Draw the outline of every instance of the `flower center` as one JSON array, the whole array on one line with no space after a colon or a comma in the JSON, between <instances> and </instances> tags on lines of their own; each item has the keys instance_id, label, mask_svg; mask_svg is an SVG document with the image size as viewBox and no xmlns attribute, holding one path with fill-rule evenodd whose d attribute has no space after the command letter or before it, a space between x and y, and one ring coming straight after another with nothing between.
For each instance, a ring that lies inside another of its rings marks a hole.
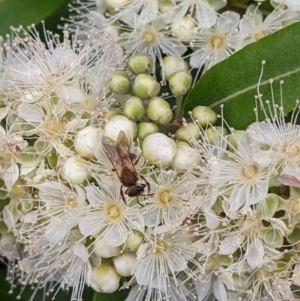
<instances>
[{"instance_id":1,"label":"flower center","mask_svg":"<svg viewBox=\"0 0 300 301\"><path fill-rule=\"evenodd\" d=\"M292 159L296 157L300 154L299 147L300 146L294 145L295 146L290 146L288 142L286 140L283 144L281 149L282 153L287 155L289 159Z\"/></svg>"},{"instance_id":2,"label":"flower center","mask_svg":"<svg viewBox=\"0 0 300 301\"><path fill-rule=\"evenodd\" d=\"M247 216L247 218L245 219L243 218L238 221L238 223L245 236L250 237L255 237L258 235L259 229L260 224L256 217L257 216Z\"/></svg>"},{"instance_id":3,"label":"flower center","mask_svg":"<svg viewBox=\"0 0 300 301\"><path fill-rule=\"evenodd\" d=\"M300 199L298 198L293 198L289 200L288 209L288 213L298 221L300 221Z\"/></svg>"},{"instance_id":4,"label":"flower center","mask_svg":"<svg viewBox=\"0 0 300 301\"><path fill-rule=\"evenodd\" d=\"M108 204L107 204L104 210L107 221L108 220L111 222L115 222L120 221L123 217L123 210L121 206L119 204L115 203L110 203Z\"/></svg>"},{"instance_id":5,"label":"flower center","mask_svg":"<svg viewBox=\"0 0 300 301\"><path fill-rule=\"evenodd\" d=\"M73 209L77 207L78 205L78 203L76 199L72 198L66 198L65 201L66 206L70 209Z\"/></svg>"},{"instance_id":6,"label":"flower center","mask_svg":"<svg viewBox=\"0 0 300 301\"><path fill-rule=\"evenodd\" d=\"M47 139L50 140L54 140L61 136L63 129L64 128L62 123L55 120L47 120L49 121L45 121L42 125L42 129L41 136L43 136Z\"/></svg>"},{"instance_id":7,"label":"flower center","mask_svg":"<svg viewBox=\"0 0 300 301\"><path fill-rule=\"evenodd\" d=\"M158 240L160 241L157 241L155 248L153 252L154 254L159 255L164 254L169 251L170 245L168 243L163 240Z\"/></svg>"},{"instance_id":8,"label":"flower center","mask_svg":"<svg viewBox=\"0 0 300 301\"><path fill-rule=\"evenodd\" d=\"M225 47L225 40L223 36L219 35L215 35L211 37L209 44L212 49L218 49L218 50Z\"/></svg>"},{"instance_id":9,"label":"flower center","mask_svg":"<svg viewBox=\"0 0 300 301\"><path fill-rule=\"evenodd\" d=\"M142 38L143 38L145 43L149 46L154 45L156 44L158 39L157 37L157 33L151 28L147 28L142 34Z\"/></svg>"},{"instance_id":10,"label":"flower center","mask_svg":"<svg viewBox=\"0 0 300 301\"><path fill-rule=\"evenodd\" d=\"M254 179L258 172L258 166L256 164L252 163L253 164L246 164L243 168L243 172L242 170L243 175L245 178L250 180Z\"/></svg>"},{"instance_id":11,"label":"flower center","mask_svg":"<svg viewBox=\"0 0 300 301\"><path fill-rule=\"evenodd\" d=\"M95 109L97 105L97 101L95 97L91 96L87 96L89 97L86 97L83 103L83 105L84 109L89 110L93 110Z\"/></svg>"},{"instance_id":12,"label":"flower center","mask_svg":"<svg viewBox=\"0 0 300 301\"><path fill-rule=\"evenodd\" d=\"M257 33L254 35L255 42L256 41L257 41L266 36L267 35L266 31L261 31Z\"/></svg>"},{"instance_id":13,"label":"flower center","mask_svg":"<svg viewBox=\"0 0 300 301\"><path fill-rule=\"evenodd\" d=\"M175 201L174 194L171 190L172 189L168 188L165 187L160 189L156 192L156 200L160 206L165 207L169 207L170 204Z\"/></svg>"}]
</instances>

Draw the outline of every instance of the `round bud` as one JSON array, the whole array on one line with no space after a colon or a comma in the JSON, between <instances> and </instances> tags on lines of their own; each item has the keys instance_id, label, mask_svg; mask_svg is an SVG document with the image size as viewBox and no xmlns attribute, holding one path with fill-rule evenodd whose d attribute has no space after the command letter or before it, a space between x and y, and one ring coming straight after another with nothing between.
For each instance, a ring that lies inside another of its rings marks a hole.
<instances>
[{"instance_id":1,"label":"round bud","mask_svg":"<svg viewBox=\"0 0 300 301\"><path fill-rule=\"evenodd\" d=\"M193 148L188 144L185 142L180 141L176 143L177 145L177 151L172 163L172 169L177 171L179 173L183 173L187 171L188 170L194 169L200 162L200 155L197 150Z\"/></svg>"},{"instance_id":2,"label":"round bud","mask_svg":"<svg viewBox=\"0 0 300 301\"><path fill-rule=\"evenodd\" d=\"M122 8L129 4L132 1L130 0L105 0L105 3L109 9L114 9L114 10Z\"/></svg>"},{"instance_id":3,"label":"round bud","mask_svg":"<svg viewBox=\"0 0 300 301\"><path fill-rule=\"evenodd\" d=\"M114 93L124 95L130 92L131 88L131 82L129 77L125 72L121 71L115 71L110 78L109 85L109 87Z\"/></svg>"},{"instance_id":4,"label":"round bud","mask_svg":"<svg viewBox=\"0 0 300 301\"><path fill-rule=\"evenodd\" d=\"M220 126L215 126L213 127L207 128L204 132L205 135L209 143L213 145L217 145L219 143L220 139L226 135L227 135L227 129Z\"/></svg>"},{"instance_id":5,"label":"round bud","mask_svg":"<svg viewBox=\"0 0 300 301\"><path fill-rule=\"evenodd\" d=\"M164 167L170 166L175 155L176 154L177 148L175 141L167 136L161 133L155 133L148 136L143 140L142 147L143 155L149 162L151 164Z\"/></svg>"},{"instance_id":6,"label":"round bud","mask_svg":"<svg viewBox=\"0 0 300 301\"><path fill-rule=\"evenodd\" d=\"M197 140L200 138L199 131L198 127L192 122L191 122L187 124L189 125L183 125L176 131L175 136L176 139L181 141L190 142L190 140Z\"/></svg>"},{"instance_id":7,"label":"round bud","mask_svg":"<svg viewBox=\"0 0 300 301\"><path fill-rule=\"evenodd\" d=\"M157 96L160 91L160 84L155 80L153 76L145 74L140 74L135 78L134 87L135 95L143 99L147 98L151 98Z\"/></svg>"},{"instance_id":8,"label":"round bud","mask_svg":"<svg viewBox=\"0 0 300 301\"><path fill-rule=\"evenodd\" d=\"M130 119L136 120L140 120L144 115L145 110L144 107L142 100L140 98L136 97L133 96L126 101L123 107L123 111L124 115Z\"/></svg>"},{"instance_id":9,"label":"round bud","mask_svg":"<svg viewBox=\"0 0 300 301\"><path fill-rule=\"evenodd\" d=\"M188 71L180 71L172 74L170 76L168 80L169 80L169 87L171 91L174 96L181 96L185 95L190 88L192 83L192 77Z\"/></svg>"},{"instance_id":10,"label":"round bud","mask_svg":"<svg viewBox=\"0 0 300 301\"><path fill-rule=\"evenodd\" d=\"M183 17L182 18L175 22L173 22L171 27L172 35L177 39L183 42L189 42L194 38L195 20L188 15Z\"/></svg>"},{"instance_id":11,"label":"round bud","mask_svg":"<svg viewBox=\"0 0 300 301\"><path fill-rule=\"evenodd\" d=\"M92 270L91 283L92 288L98 292L107 293L112 293L116 291L119 287L121 276L117 273L115 268L107 263L103 263L100 267L93 266Z\"/></svg>"},{"instance_id":12,"label":"round bud","mask_svg":"<svg viewBox=\"0 0 300 301\"><path fill-rule=\"evenodd\" d=\"M189 70L189 66L187 62L181 58L166 56L168 57L164 57L163 62L162 61L164 73L166 79L169 79L170 75L176 72L183 71L187 71Z\"/></svg>"},{"instance_id":13,"label":"round bud","mask_svg":"<svg viewBox=\"0 0 300 301\"><path fill-rule=\"evenodd\" d=\"M96 147L99 142L101 138L101 136L98 128L91 126L83 129L78 132L75 138L74 144L75 150L77 153L88 157L93 158L95 157L95 153Z\"/></svg>"},{"instance_id":14,"label":"round bud","mask_svg":"<svg viewBox=\"0 0 300 301\"><path fill-rule=\"evenodd\" d=\"M94 244L94 253L103 258L111 258L111 257L120 255L121 249L121 247L116 247L108 245L104 240L97 239Z\"/></svg>"},{"instance_id":15,"label":"round bud","mask_svg":"<svg viewBox=\"0 0 300 301\"><path fill-rule=\"evenodd\" d=\"M110 108L108 112L107 112L105 116L106 116L106 118L110 120L112 118L115 116L119 116L120 114L120 112L112 108Z\"/></svg>"},{"instance_id":16,"label":"round bud","mask_svg":"<svg viewBox=\"0 0 300 301\"><path fill-rule=\"evenodd\" d=\"M240 143L244 144L245 141L247 141L248 137L247 133L244 131L235 131L231 133L230 133L227 138L228 144L228 148L232 151L237 150Z\"/></svg>"},{"instance_id":17,"label":"round bud","mask_svg":"<svg viewBox=\"0 0 300 301\"><path fill-rule=\"evenodd\" d=\"M130 276L133 275L136 266L137 260L137 258L135 254L129 253L125 253L113 258L113 262L116 270L118 274L124 277Z\"/></svg>"},{"instance_id":18,"label":"round bud","mask_svg":"<svg viewBox=\"0 0 300 301\"><path fill-rule=\"evenodd\" d=\"M144 55L138 54L130 56L128 62L128 67L131 72L136 75L140 74L149 73L151 72L153 65L153 63L151 57Z\"/></svg>"},{"instance_id":19,"label":"round bud","mask_svg":"<svg viewBox=\"0 0 300 301\"><path fill-rule=\"evenodd\" d=\"M192 118L193 116L194 120L197 120L200 126L205 127L209 124L209 125L213 125L216 121L217 119L217 115L211 108L204 106L196 106L192 111Z\"/></svg>"},{"instance_id":20,"label":"round bud","mask_svg":"<svg viewBox=\"0 0 300 301\"><path fill-rule=\"evenodd\" d=\"M137 125L126 117L121 115L118 115L113 117L106 123L105 127L105 131L104 135L116 141L119 133L122 129L124 131L126 135L129 139L133 138L133 140L136 136L137 132Z\"/></svg>"},{"instance_id":21,"label":"round bud","mask_svg":"<svg viewBox=\"0 0 300 301\"><path fill-rule=\"evenodd\" d=\"M138 131L137 136L140 140L144 140L148 135L159 132L159 126L158 128L157 124L148 122L142 122L138 124Z\"/></svg>"},{"instance_id":22,"label":"round bud","mask_svg":"<svg viewBox=\"0 0 300 301\"><path fill-rule=\"evenodd\" d=\"M125 251L127 252L131 252L135 253L136 252L143 241L144 239L144 237L142 233L138 231L133 229L128 235L125 244Z\"/></svg>"},{"instance_id":23,"label":"round bud","mask_svg":"<svg viewBox=\"0 0 300 301\"><path fill-rule=\"evenodd\" d=\"M63 164L61 168L61 174L62 178L71 183L79 185L83 183L87 180L90 179L90 175L88 174L87 167L87 161L86 161L79 157L74 156L67 159Z\"/></svg>"},{"instance_id":24,"label":"round bud","mask_svg":"<svg viewBox=\"0 0 300 301\"><path fill-rule=\"evenodd\" d=\"M173 114L170 106L168 102L163 99L159 97L157 97L151 99L148 105L147 111L147 115L149 119L156 122L161 124L165 124L169 123L172 119L173 118Z\"/></svg>"}]
</instances>

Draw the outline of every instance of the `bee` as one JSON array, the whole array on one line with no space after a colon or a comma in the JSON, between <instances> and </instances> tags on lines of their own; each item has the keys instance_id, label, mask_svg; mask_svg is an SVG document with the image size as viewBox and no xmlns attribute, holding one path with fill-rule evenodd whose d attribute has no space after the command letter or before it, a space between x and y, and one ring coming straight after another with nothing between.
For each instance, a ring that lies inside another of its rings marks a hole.
<instances>
[{"instance_id":1,"label":"bee","mask_svg":"<svg viewBox=\"0 0 300 301\"><path fill-rule=\"evenodd\" d=\"M137 202L141 205L138 200L138 196L142 195L145 191L146 186L148 190L148 196L150 191L150 185L148 181L141 175L137 173L135 166L139 162L140 157L130 152L130 145L129 141L124 132L125 131L120 131L116 142L112 139L106 136L102 136L102 144L104 152L113 165L113 171L116 171L118 177L121 183L120 191L122 199L126 205L125 195L124 197L123 187L127 187L124 193L131 197L137 197ZM145 183L138 184L140 177Z\"/></svg>"}]
</instances>

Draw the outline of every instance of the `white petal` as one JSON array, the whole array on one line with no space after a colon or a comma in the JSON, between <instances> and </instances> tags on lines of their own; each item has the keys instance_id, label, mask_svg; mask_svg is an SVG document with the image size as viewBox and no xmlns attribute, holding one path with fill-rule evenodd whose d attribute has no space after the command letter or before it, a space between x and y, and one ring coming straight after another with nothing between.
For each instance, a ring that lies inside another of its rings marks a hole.
<instances>
[{"instance_id":1,"label":"white petal","mask_svg":"<svg viewBox=\"0 0 300 301\"><path fill-rule=\"evenodd\" d=\"M115 225L109 229L105 234L105 237L102 239L109 245L115 247L119 246L125 242L127 238L127 234L123 232L125 230L121 227L117 227L119 226Z\"/></svg>"},{"instance_id":2,"label":"white petal","mask_svg":"<svg viewBox=\"0 0 300 301\"><path fill-rule=\"evenodd\" d=\"M255 237L249 246L246 253L246 258L248 263L251 268L261 267L263 263L264 251L264 249L261 240Z\"/></svg>"},{"instance_id":3,"label":"white petal","mask_svg":"<svg viewBox=\"0 0 300 301\"><path fill-rule=\"evenodd\" d=\"M87 248L82 244L75 244L77 245L73 246L73 251L76 256L80 257L83 261L87 261L89 257L89 254Z\"/></svg>"},{"instance_id":4,"label":"white petal","mask_svg":"<svg viewBox=\"0 0 300 301\"><path fill-rule=\"evenodd\" d=\"M233 254L234 251L240 246L244 239L244 236L242 235L236 234L238 235L233 235L225 237L221 243L219 247L220 249L220 253L223 255L228 255Z\"/></svg>"},{"instance_id":5,"label":"white petal","mask_svg":"<svg viewBox=\"0 0 300 301\"><path fill-rule=\"evenodd\" d=\"M43 121L44 117L43 113L40 107L28 103L24 103L18 106L18 112L19 116L28 122L39 122Z\"/></svg>"},{"instance_id":6,"label":"white petal","mask_svg":"<svg viewBox=\"0 0 300 301\"><path fill-rule=\"evenodd\" d=\"M214 294L215 296L218 301L227 301L227 296L225 287L223 283L218 279L214 282L213 287Z\"/></svg>"},{"instance_id":7,"label":"white petal","mask_svg":"<svg viewBox=\"0 0 300 301\"><path fill-rule=\"evenodd\" d=\"M3 179L8 190L10 190L13 185L15 184L19 177L19 169L17 164L16 163L12 163L11 166L10 166L4 171L3 175Z\"/></svg>"}]
</instances>

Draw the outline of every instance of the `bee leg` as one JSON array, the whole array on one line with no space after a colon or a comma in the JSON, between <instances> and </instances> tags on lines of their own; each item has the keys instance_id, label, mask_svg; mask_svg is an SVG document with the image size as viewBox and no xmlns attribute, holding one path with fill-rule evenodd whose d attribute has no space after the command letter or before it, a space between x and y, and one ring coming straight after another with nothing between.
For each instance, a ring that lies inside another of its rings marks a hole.
<instances>
[{"instance_id":1,"label":"bee leg","mask_svg":"<svg viewBox=\"0 0 300 301\"><path fill-rule=\"evenodd\" d=\"M123 185L121 185L120 190L120 192L122 199L126 205L127 205L124 194L123 189Z\"/></svg>"},{"instance_id":2,"label":"bee leg","mask_svg":"<svg viewBox=\"0 0 300 301\"><path fill-rule=\"evenodd\" d=\"M140 176L144 181L147 187L148 191L148 195L150 195L150 185L148 181L141 175Z\"/></svg>"},{"instance_id":3,"label":"bee leg","mask_svg":"<svg viewBox=\"0 0 300 301\"><path fill-rule=\"evenodd\" d=\"M141 157L142 153L141 153L137 155L131 153L130 155L131 155L135 156L131 159L135 160L133 162L134 165L137 165L139 160Z\"/></svg>"},{"instance_id":4,"label":"bee leg","mask_svg":"<svg viewBox=\"0 0 300 301\"><path fill-rule=\"evenodd\" d=\"M144 205L139 202L138 195L137 198L137 202L140 206L144 207Z\"/></svg>"}]
</instances>

